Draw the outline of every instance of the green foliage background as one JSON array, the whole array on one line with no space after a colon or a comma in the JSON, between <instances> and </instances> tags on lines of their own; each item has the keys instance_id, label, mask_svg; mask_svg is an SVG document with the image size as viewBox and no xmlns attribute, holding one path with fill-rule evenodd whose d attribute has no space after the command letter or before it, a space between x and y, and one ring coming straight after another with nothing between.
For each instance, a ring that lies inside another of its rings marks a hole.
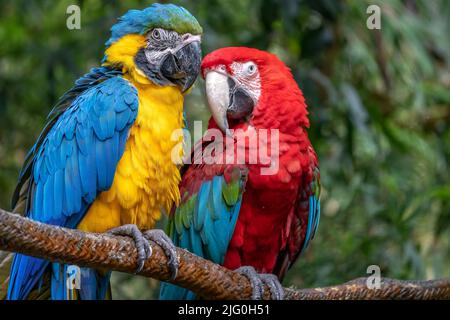
<instances>
[{"instance_id":1,"label":"green foliage background","mask_svg":"<svg viewBox=\"0 0 450 320\"><path fill-rule=\"evenodd\" d=\"M376 1L292 0L258 0L220 1L180 0L173 2L184 6L196 16L204 28L203 47L205 54L217 48L232 45L250 46L274 52L290 66L307 99L312 122L310 136L320 158L323 189L321 226L312 245L290 272L284 284L302 287L330 285L366 275L366 268L372 264L380 265L383 276L405 279L426 279L450 276L450 178L449 174L450 134L449 120L450 110L450 36L450 7L447 1L405 0ZM9 200L24 156L42 129L47 114L58 97L71 87L74 81L92 67L98 66L103 54L104 43L109 37L109 29L116 19L129 9L147 7L152 1L63 0L59 1L2 0L0 8L0 207L9 209ZM115 273L113 280L113 297L144 299L156 297L158 283L153 280ZM197 85L187 100L186 106L190 121L209 118L203 95L203 80L198 80ZM66 9L71 3L81 6L81 30L70 31L66 27ZM381 6L381 31L366 28L367 8L371 3Z\"/></svg>"}]
</instances>

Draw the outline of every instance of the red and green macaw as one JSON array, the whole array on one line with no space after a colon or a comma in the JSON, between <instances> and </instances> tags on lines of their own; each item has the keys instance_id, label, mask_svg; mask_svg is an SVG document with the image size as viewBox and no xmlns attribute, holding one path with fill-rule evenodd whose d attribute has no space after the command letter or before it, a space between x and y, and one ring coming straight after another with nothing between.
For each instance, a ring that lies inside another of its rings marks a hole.
<instances>
[{"instance_id":1,"label":"red and green macaw","mask_svg":"<svg viewBox=\"0 0 450 320\"><path fill-rule=\"evenodd\" d=\"M102 66L94 69L76 81L75 86L61 98L50 114L47 123L37 141L27 155L13 199L13 207L31 219L49 224L91 232L109 232L114 234L131 236L135 240L139 260L137 271L141 270L146 259L152 255L148 240L154 240L166 250L174 277L177 269L176 253L170 239L160 230L151 230L163 211L170 212L172 204L180 201L179 190L180 173L171 151L179 142L171 140L172 133L183 128L183 97L199 75L201 59L200 38L202 29L195 18L184 8L169 4L155 4L143 10L130 10L111 28L111 37L107 43ZM46 281L50 280L51 299L102 299L108 296L110 271L80 268L78 284L71 286L69 266L16 253L12 262L7 299L27 299L34 288L43 295Z\"/></svg>"},{"instance_id":2,"label":"red and green macaw","mask_svg":"<svg viewBox=\"0 0 450 320\"><path fill-rule=\"evenodd\" d=\"M168 232L174 244L233 270L237 270L248 276L254 288L253 299L260 299L264 283L271 289L273 299L283 299L283 291L279 282L313 238L319 224L320 212L320 177L317 157L306 132L309 126L307 107L302 93L289 70L275 55L255 49L242 47L221 48L207 55L202 62L202 74L205 79L207 99L213 116L209 123L209 129L203 139L194 148L193 164L185 166L180 188L181 204L172 214L168 226ZM163 282L160 294L161 299L194 299L195 295L191 291ZM277 152L270 154L271 159L277 159L276 170L263 171L269 167L268 161L250 161L255 152L262 148L262 143L277 144L278 148L266 147ZM236 153L239 148L245 152L244 162L235 157L230 161L223 161L230 147ZM263 128L278 132L277 140L261 139L258 134ZM239 139L246 135L248 139L256 133L258 144L239 145ZM221 129L225 134L225 139L206 137L212 129ZM198 161L203 157L212 156L216 161Z\"/></svg>"}]
</instances>

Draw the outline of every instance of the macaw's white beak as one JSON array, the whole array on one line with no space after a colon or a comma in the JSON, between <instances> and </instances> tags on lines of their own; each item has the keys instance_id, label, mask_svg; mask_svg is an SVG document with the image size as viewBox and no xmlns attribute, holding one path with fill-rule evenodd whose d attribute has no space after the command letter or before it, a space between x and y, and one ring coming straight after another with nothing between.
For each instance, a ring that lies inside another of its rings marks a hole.
<instances>
[{"instance_id":1,"label":"macaw's white beak","mask_svg":"<svg viewBox=\"0 0 450 320\"><path fill-rule=\"evenodd\" d=\"M208 104L213 117L220 129L228 135L232 136L231 135L227 118L227 113L230 103L230 89L228 81L229 77L225 74L212 70L208 71L205 77L206 87L206 92Z\"/></svg>"}]
</instances>

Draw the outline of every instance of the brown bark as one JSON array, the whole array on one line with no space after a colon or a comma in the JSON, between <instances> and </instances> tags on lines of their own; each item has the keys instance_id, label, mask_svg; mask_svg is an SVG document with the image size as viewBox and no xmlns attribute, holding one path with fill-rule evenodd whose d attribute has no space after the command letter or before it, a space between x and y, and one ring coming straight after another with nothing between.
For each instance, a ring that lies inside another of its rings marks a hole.
<instances>
[{"instance_id":1,"label":"brown bark","mask_svg":"<svg viewBox=\"0 0 450 320\"><path fill-rule=\"evenodd\" d=\"M0 249L17 252L45 259L87 267L102 268L129 273L133 273L137 266L137 257L133 243L130 239L102 234L85 233L80 231L62 228L39 223L5 211L0 209ZM402 281L383 278L380 289L367 289L365 278L359 278L341 285L322 288L296 290L292 289L286 289L285 299L292 299L315 300L322 299L450 299L450 279L426 281ZM185 250L178 249L180 265L178 276L173 282L178 285L189 289L206 299L249 299L251 295L251 289L249 281L243 276L192 254ZM152 243L153 255L146 263L141 275L158 279L164 281L169 278L169 271L166 265L167 260L162 250L156 244ZM269 298L269 293L266 289L265 298Z\"/></svg>"}]
</instances>

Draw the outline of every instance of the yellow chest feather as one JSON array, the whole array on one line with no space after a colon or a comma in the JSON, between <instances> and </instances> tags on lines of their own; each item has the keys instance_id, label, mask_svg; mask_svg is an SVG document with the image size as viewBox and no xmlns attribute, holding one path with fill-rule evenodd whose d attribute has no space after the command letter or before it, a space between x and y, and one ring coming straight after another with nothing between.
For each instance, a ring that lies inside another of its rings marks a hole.
<instances>
[{"instance_id":1,"label":"yellow chest feather","mask_svg":"<svg viewBox=\"0 0 450 320\"><path fill-rule=\"evenodd\" d=\"M104 232L112 228L125 224L135 224L141 229L147 229L152 228L161 215L162 210L169 212L173 203L178 204L180 197L178 187L180 180L179 170L172 158L174 149L181 141L172 141L172 132L183 127L183 96L176 87L160 87L153 85L143 85L132 81L138 91L139 103L137 118L130 130L124 153L117 166L112 186L109 190L101 193L97 198L79 225L78 229L93 232ZM178 157L182 157L181 151Z\"/></svg>"}]
</instances>

